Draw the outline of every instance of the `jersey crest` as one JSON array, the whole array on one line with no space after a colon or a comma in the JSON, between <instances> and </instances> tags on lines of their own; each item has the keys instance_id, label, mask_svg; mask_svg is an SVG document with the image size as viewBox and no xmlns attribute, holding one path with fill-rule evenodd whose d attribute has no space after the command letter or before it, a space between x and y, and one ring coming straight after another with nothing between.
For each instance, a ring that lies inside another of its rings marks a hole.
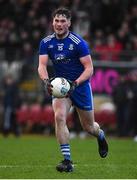
<instances>
[{"instance_id":1,"label":"jersey crest","mask_svg":"<svg viewBox=\"0 0 137 180\"><path fill-rule=\"evenodd\" d=\"M72 50L74 49L74 45L72 44L69 45L69 50L73 51Z\"/></svg>"}]
</instances>

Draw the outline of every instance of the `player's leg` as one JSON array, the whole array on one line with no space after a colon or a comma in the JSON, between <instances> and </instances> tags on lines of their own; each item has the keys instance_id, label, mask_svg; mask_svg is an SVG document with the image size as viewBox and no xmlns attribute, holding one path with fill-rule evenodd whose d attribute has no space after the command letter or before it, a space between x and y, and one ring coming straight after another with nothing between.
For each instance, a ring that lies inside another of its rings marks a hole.
<instances>
[{"instance_id":1,"label":"player's leg","mask_svg":"<svg viewBox=\"0 0 137 180\"><path fill-rule=\"evenodd\" d=\"M103 130L101 130L99 125L96 121L95 123L94 112L95 111L91 110L88 111L77 108L76 108L79 115L80 121L82 126L84 130L88 132L90 134L96 137L97 137L97 139L99 147L99 153L102 158L106 157L108 153L108 144L107 144Z\"/></svg>"},{"instance_id":2,"label":"player's leg","mask_svg":"<svg viewBox=\"0 0 137 180\"><path fill-rule=\"evenodd\" d=\"M64 160L60 163L59 164L56 168L58 171L63 172L61 171L69 172L73 171L73 165L71 161L71 157L69 141L69 131L67 126L66 123L67 116L71 106L71 100L68 98L62 98L60 99L57 98L53 99L53 107L55 118L55 130L57 139L60 145L60 147L63 157L64 155Z\"/></svg>"}]
</instances>

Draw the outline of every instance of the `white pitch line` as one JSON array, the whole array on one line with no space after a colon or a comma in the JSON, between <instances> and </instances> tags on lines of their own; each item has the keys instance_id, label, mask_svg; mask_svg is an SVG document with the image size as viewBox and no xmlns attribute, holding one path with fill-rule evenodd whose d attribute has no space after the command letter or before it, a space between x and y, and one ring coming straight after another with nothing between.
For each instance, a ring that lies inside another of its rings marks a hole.
<instances>
[{"instance_id":1,"label":"white pitch line","mask_svg":"<svg viewBox=\"0 0 137 180\"><path fill-rule=\"evenodd\" d=\"M56 167L53 165L0 165L0 169L5 168L43 168L48 167L49 168ZM95 165L83 164L80 165L74 164L75 168L77 166L82 166L86 167L90 166L94 166Z\"/></svg>"},{"instance_id":2,"label":"white pitch line","mask_svg":"<svg viewBox=\"0 0 137 180\"><path fill-rule=\"evenodd\" d=\"M55 167L52 165L44 165L46 166L42 165L0 165L0 168L36 168L40 167L38 168L43 167L41 168L46 167Z\"/></svg>"},{"instance_id":3,"label":"white pitch line","mask_svg":"<svg viewBox=\"0 0 137 180\"><path fill-rule=\"evenodd\" d=\"M2 169L7 168L53 168L56 166L54 165L10 165L2 164L4 165L0 165L0 169L1 169L4 168ZM77 167L94 167L97 165L91 164L75 164L74 162L74 166ZM107 164L103 166L108 167L109 167L109 168L114 166L116 165L111 164ZM137 166L134 166L135 169ZM126 165L122 165L120 166L124 166Z\"/></svg>"}]
</instances>

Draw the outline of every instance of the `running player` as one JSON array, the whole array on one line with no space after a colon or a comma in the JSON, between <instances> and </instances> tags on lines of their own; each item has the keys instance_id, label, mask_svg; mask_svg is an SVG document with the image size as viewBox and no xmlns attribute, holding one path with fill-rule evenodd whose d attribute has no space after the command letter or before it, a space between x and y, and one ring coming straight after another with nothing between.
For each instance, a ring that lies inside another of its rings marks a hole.
<instances>
[{"instance_id":1,"label":"running player","mask_svg":"<svg viewBox=\"0 0 137 180\"><path fill-rule=\"evenodd\" d=\"M52 103L55 116L55 126L56 136L59 143L61 151L65 159L59 163L56 167L57 171L63 172L61 171L69 172L73 171L74 166L73 165L71 157L69 141L69 132L68 128L66 124L66 118L69 111L72 105L73 104L78 112L81 124L84 130L97 138L99 153L102 158L106 157L108 153L108 147L103 130L101 130L99 125L95 122L94 115L93 99L92 92L89 80L93 73L93 66L88 45L80 36L68 30L71 25L71 14L69 10L64 8L60 8L55 10L53 14L53 25L54 33L46 37L40 42L39 53L39 63L38 72L40 77L44 82L50 94L51 92L51 86L48 74L47 67L48 59L52 60L55 71L56 77L63 77L71 81L71 91L68 97L59 99L54 97Z\"/></svg>"}]
</instances>

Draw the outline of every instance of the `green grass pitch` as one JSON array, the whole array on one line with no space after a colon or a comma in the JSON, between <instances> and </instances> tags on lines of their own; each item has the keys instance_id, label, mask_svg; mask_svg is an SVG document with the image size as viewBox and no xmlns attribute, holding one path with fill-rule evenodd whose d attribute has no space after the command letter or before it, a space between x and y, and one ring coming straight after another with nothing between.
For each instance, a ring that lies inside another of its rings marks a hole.
<instances>
[{"instance_id":1,"label":"green grass pitch","mask_svg":"<svg viewBox=\"0 0 137 180\"><path fill-rule=\"evenodd\" d=\"M99 157L97 149L97 143L95 138L88 138L83 140L78 138L74 139L70 141L73 160L75 167L74 173L61 173L56 171L55 167L62 158L56 139L54 137L36 136L23 136L20 138L16 138L12 136L6 138L0 137L0 179L63 179L132 179L137 179L137 144L131 139L125 139L111 138L107 137L109 144L109 154L107 158L103 159Z\"/></svg>"}]
</instances>

